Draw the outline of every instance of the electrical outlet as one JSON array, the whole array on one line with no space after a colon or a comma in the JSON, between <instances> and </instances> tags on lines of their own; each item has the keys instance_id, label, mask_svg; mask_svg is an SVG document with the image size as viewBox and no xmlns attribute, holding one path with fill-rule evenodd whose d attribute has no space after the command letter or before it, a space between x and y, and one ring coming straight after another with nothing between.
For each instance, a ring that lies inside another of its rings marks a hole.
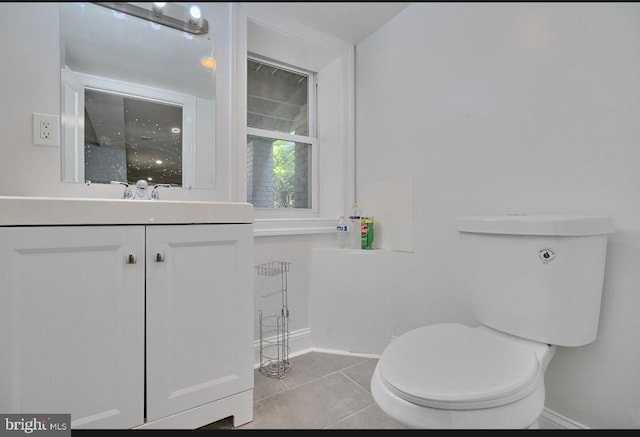
<instances>
[{"instance_id":1,"label":"electrical outlet","mask_svg":"<svg viewBox=\"0 0 640 437\"><path fill-rule=\"evenodd\" d=\"M40 138L43 139L50 139L51 137L51 124L49 120L41 120L40 123Z\"/></svg>"},{"instance_id":2,"label":"electrical outlet","mask_svg":"<svg viewBox=\"0 0 640 437\"><path fill-rule=\"evenodd\" d=\"M33 141L34 145L59 147L59 116L53 115L34 113L33 116Z\"/></svg>"}]
</instances>

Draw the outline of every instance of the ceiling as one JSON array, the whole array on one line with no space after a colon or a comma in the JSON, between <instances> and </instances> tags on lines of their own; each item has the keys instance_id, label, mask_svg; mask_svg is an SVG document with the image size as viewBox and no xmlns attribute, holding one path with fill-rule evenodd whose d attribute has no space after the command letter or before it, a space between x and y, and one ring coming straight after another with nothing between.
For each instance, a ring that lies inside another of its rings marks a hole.
<instances>
[{"instance_id":1,"label":"ceiling","mask_svg":"<svg viewBox=\"0 0 640 437\"><path fill-rule=\"evenodd\" d=\"M253 9L267 13L274 14L336 37L353 44L357 44L392 18L411 3L408 2L257 2L248 4Z\"/></svg>"}]
</instances>

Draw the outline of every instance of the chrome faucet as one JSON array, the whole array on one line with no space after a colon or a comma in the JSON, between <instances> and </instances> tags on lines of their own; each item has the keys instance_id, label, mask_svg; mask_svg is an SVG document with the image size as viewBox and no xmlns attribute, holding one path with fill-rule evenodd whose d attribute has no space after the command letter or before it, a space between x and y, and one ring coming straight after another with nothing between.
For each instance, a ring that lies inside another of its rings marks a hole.
<instances>
[{"instance_id":1,"label":"chrome faucet","mask_svg":"<svg viewBox=\"0 0 640 437\"><path fill-rule=\"evenodd\" d=\"M160 198L159 193L159 188L162 187L169 188L172 186L169 184L158 184L154 185L152 190L150 194L150 198L153 200L157 200Z\"/></svg>"},{"instance_id":2,"label":"chrome faucet","mask_svg":"<svg viewBox=\"0 0 640 437\"><path fill-rule=\"evenodd\" d=\"M123 195L123 199L131 199L134 197L132 192L127 182L117 181L111 181L111 184L116 184L124 185L125 189Z\"/></svg>"},{"instance_id":3,"label":"chrome faucet","mask_svg":"<svg viewBox=\"0 0 640 437\"><path fill-rule=\"evenodd\" d=\"M148 193L148 182L145 180L138 180L135 185L136 189L135 196L130 188L130 184L126 182L118 181L111 181L111 184L117 184L125 186L125 190L123 194L123 199L144 199L157 200L160 198L159 193L159 187L171 188L171 184L155 184L152 189L150 193Z\"/></svg>"}]
</instances>

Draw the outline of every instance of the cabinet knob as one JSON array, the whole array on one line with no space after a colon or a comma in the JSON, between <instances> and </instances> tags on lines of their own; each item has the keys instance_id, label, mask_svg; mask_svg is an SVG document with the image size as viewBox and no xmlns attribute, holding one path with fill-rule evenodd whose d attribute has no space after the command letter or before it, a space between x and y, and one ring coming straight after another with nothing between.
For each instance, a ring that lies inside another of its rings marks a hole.
<instances>
[{"instance_id":1,"label":"cabinet knob","mask_svg":"<svg viewBox=\"0 0 640 437\"><path fill-rule=\"evenodd\" d=\"M129 264L135 264L137 260L136 261L136 256L134 254L130 254L127 256L126 263Z\"/></svg>"},{"instance_id":2,"label":"cabinet knob","mask_svg":"<svg viewBox=\"0 0 640 437\"><path fill-rule=\"evenodd\" d=\"M155 260L155 262L164 262L164 258L163 254L160 253L156 253Z\"/></svg>"}]
</instances>

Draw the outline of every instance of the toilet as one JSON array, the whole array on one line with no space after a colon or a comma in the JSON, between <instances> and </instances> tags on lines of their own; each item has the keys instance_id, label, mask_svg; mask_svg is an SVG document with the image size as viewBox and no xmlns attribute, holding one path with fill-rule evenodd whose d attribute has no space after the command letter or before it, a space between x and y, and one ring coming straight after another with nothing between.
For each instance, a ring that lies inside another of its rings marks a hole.
<instances>
[{"instance_id":1,"label":"toilet","mask_svg":"<svg viewBox=\"0 0 640 437\"><path fill-rule=\"evenodd\" d=\"M388 415L410 428L457 429L517 429L534 428L545 404L544 374L558 347L580 347L596 340L600 311L608 234L614 231L610 217L575 215L493 215L456 218L460 241L462 267L476 323L474 327L455 322L433 324L413 329L395 338L384 350L375 368L371 381L371 392L378 406Z\"/></svg>"}]
</instances>

